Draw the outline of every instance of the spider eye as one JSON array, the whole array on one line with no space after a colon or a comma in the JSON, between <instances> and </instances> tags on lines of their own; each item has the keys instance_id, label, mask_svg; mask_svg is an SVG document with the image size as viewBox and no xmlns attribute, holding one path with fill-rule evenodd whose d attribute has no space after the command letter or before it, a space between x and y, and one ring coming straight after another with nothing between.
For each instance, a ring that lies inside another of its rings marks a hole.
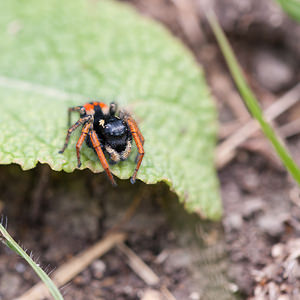
<instances>
[{"instance_id":1,"label":"spider eye","mask_svg":"<svg viewBox=\"0 0 300 300\"><path fill-rule=\"evenodd\" d=\"M83 107L81 107L80 110L80 114L84 115L86 112L85 108Z\"/></svg>"}]
</instances>

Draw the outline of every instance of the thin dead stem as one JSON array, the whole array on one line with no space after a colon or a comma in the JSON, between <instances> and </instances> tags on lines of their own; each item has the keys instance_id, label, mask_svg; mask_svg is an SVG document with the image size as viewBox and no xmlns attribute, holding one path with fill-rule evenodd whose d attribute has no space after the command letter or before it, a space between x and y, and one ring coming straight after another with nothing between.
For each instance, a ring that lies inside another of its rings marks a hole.
<instances>
[{"instance_id":1,"label":"thin dead stem","mask_svg":"<svg viewBox=\"0 0 300 300\"><path fill-rule=\"evenodd\" d=\"M235 155L236 148L240 145L256 132L260 127L257 121L252 119L230 136L216 148L216 165L218 169L223 168L226 164L230 162ZM298 84L276 102L267 108L264 112L265 117L269 122L275 119L281 114L290 108L298 102L300 97L300 84Z\"/></svg>"},{"instance_id":2,"label":"thin dead stem","mask_svg":"<svg viewBox=\"0 0 300 300\"><path fill-rule=\"evenodd\" d=\"M63 265L53 273L52 279L57 286L60 287L64 285L72 279L78 274L84 270L96 259L103 255L111 249L116 245L123 242L126 238L126 234L122 233L110 233L110 234L91 247L76 256ZM47 287L42 283L38 283L22 295L16 300L37 300L49 297L49 293Z\"/></svg>"},{"instance_id":3,"label":"thin dead stem","mask_svg":"<svg viewBox=\"0 0 300 300\"><path fill-rule=\"evenodd\" d=\"M156 286L160 284L160 279L148 265L132 250L123 243L118 243L117 248L124 254L125 254L128 259L128 264L133 271L149 286ZM160 287L160 291L162 295L162 299L169 300L176 300L176 299L168 289L163 285Z\"/></svg>"}]
</instances>

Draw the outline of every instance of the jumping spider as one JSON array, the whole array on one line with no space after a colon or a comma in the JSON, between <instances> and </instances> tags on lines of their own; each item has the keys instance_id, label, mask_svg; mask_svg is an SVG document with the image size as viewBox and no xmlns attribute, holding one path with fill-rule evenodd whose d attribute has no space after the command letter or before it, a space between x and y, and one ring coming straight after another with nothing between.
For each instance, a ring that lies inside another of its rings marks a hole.
<instances>
[{"instance_id":1,"label":"jumping spider","mask_svg":"<svg viewBox=\"0 0 300 300\"><path fill-rule=\"evenodd\" d=\"M144 147L143 149L144 140L143 136L138 127L137 124L130 114L122 110L117 113L117 105L112 102L109 106L102 102L93 102L78 106L69 108L68 113L68 123L70 127L71 116L71 112L75 111L80 113L80 117L78 121L69 128L66 137L64 146L58 153L63 153L68 145L71 133L80 126L82 126L81 134L76 145L76 150L78 163L78 167L81 167L80 150L84 141L85 141L88 146L94 149L109 179L113 185L117 185L111 173L106 159L104 153L108 154L110 159L110 163L116 163L128 159L132 146L132 137L137 145L138 153L136 160L137 165L134 172L130 180L132 184L135 183L138 170L139 170L144 154Z\"/></svg>"}]
</instances>

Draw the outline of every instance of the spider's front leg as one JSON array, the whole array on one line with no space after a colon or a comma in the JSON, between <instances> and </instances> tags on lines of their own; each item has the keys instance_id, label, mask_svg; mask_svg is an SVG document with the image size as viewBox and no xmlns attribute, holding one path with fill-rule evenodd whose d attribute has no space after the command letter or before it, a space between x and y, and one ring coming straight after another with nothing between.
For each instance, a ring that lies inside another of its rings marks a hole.
<instances>
[{"instance_id":1,"label":"spider's front leg","mask_svg":"<svg viewBox=\"0 0 300 300\"><path fill-rule=\"evenodd\" d=\"M81 125L87 122L91 119L91 116L89 114L88 116L81 118L74 124L68 129L66 137L64 147L63 145L62 149L58 152L62 154L64 152L68 145L71 134Z\"/></svg>"},{"instance_id":2,"label":"spider's front leg","mask_svg":"<svg viewBox=\"0 0 300 300\"><path fill-rule=\"evenodd\" d=\"M98 157L102 165L102 166L111 182L113 186L115 186L117 185L110 171L109 166L103 152L101 148L101 145L97 135L95 131L93 129L89 131L89 136L92 143L92 145L97 154Z\"/></svg>"},{"instance_id":3,"label":"spider's front leg","mask_svg":"<svg viewBox=\"0 0 300 300\"><path fill-rule=\"evenodd\" d=\"M84 125L82 129L81 134L76 144L76 151L78 164L78 168L80 168L81 165L80 152L82 145L86 138L88 134L92 127L92 118L90 118L90 120Z\"/></svg>"},{"instance_id":4,"label":"spider's front leg","mask_svg":"<svg viewBox=\"0 0 300 300\"><path fill-rule=\"evenodd\" d=\"M71 112L80 112L83 110L81 109L85 109L81 106L78 106L74 107L70 107L68 110L68 127L72 126L71 125Z\"/></svg>"}]
</instances>

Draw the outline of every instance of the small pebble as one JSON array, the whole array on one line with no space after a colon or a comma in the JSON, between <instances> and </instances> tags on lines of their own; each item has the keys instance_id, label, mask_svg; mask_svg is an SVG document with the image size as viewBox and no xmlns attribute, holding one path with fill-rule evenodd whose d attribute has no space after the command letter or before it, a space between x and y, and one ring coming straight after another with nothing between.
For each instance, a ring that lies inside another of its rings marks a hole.
<instances>
[{"instance_id":1,"label":"small pebble","mask_svg":"<svg viewBox=\"0 0 300 300\"><path fill-rule=\"evenodd\" d=\"M94 277L98 279L102 278L104 273L106 269L106 267L105 263L101 260L98 260L94 261L91 265L92 272Z\"/></svg>"},{"instance_id":2,"label":"small pebble","mask_svg":"<svg viewBox=\"0 0 300 300\"><path fill-rule=\"evenodd\" d=\"M141 299L146 300L154 300L152 299L158 300L162 300L161 294L157 291L152 289L147 289L143 294L141 298Z\"/></svg>"},{"instance_id":3,"label":"small pebble","mask_svg":"<svg viewBox=\"0 0 300 300\"><path fill-rule=\"evenodd\" d=\"M230 213L225 219L225 224L227 228L227 229L232 230L236 230L240 229L243 224L243 220L241 215L237 213Z\"/></svg>"},{"instance_id":4,"label":"small pebble","mask_svg":"<svg viewBox=\"0 0 300 300\"><path fill-rule=\"evenodd\" d=\"M259 51L254 56L253 65L254 71L259 82L259 83L267 89L273 92L277 92L285 88L290 84L293 79L294 75L294 67L289 59L282 53L276 52L270 48L259 49Z\"/></svg>"},{"instance_id":5,"label":"small pebble","mask_svg":"<svg viewBox=\"0 0 300 300\"><path fill-rule=\"evenodd\" d=\"M25 265L22 263L17 263L15 267L16 271L19 273L23 273L26 269Z\"/></svg>"},{"instance_id":6,"label":"small pebble","mask_svg":"<svg viewBox=\"0 0 300 300\"><path fill-rule=\"evenodd\" d=\"M281 300L290 300L290 297L287 295L281 295L276 299Z\"/></svg>"},{"instance_id":7,"label":"small pebble","mask_svg":"<svg viewBox=\"0 0 300 300\"><path fill-rule=\"evenodd\" d=\"M267 214L263 215L259 218L257 223L261 230L263 230L263 231L271 236L275 237L278 236L284 232L284 225L281 219L277 215L277 217L272 214Z\"/></svg>"},{"instance_id":8,"label":"small pebble","mask_svg":"<svg viewBox=\"0 0 300 300\"><path fill-rule=\"evenodd\" d=\"M200 294L196 292L192 292L189 296L190 299L193 300L200 300Z\"/></svg>"},{"instance_id":9,"label":"small pebble","mask_svg":"<svg viewBox=\"0 0 300 300\"><path fill-rule=\"evenodd\" d=\"M277 244L273 246L271 251L272 257L277 258L283 256L284 252L284 248L285 248L283 244Z\"/></svg>"},{"instance_id":10,"label":"small pebble","mask_svg":"<svg viewBox=\"0 0 300 300\"><path fill-rule=\"evenodd\" d=\"M255 213L263 210L264 208L264 203L262 199L260 198L249 198L244 204L243 210L242 212L244 217L249 217Z\"/></svg>"}]
</instances>

